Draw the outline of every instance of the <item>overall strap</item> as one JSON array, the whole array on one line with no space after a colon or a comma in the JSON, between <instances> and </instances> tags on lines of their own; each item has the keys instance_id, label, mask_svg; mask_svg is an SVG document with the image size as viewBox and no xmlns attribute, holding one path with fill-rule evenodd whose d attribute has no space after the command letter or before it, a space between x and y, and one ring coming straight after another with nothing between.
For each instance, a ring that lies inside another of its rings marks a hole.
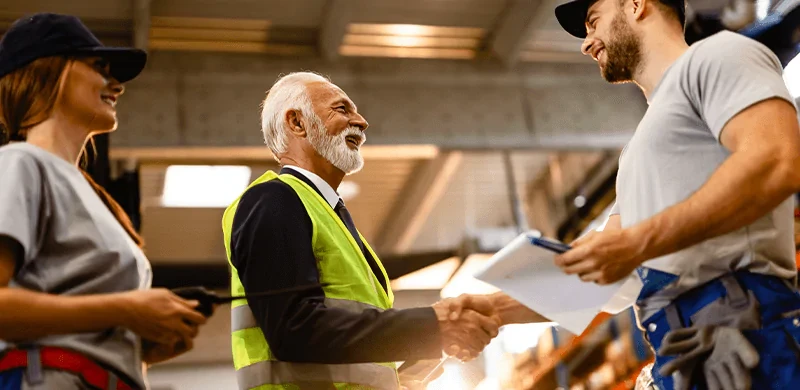
<instances>
[{"instance_id":1,"label":"overall strap","mask_svg":"<svg viewBox=\"0 0 800 390\"><path fill-rule=\"evenodd\" d=\"M720 281L725 289L731 305L736 308L746 307L748 303L748 296L732 272L721 277Z\"/></svg>"},{"instance_id":2,"label":"overall strap","mask_svg":"<svg viewBox=\"0 0 800 390\"><path fill-rule=\"evenodd\" d=\"M29 384L34 385L40 385L44 383L43 373L42 371L41 352L38 347L32 347L27 349L26 350L27 356L27 360L28 364L26 369L27 371L27 380Z\"/></svg>"}]
</instances>

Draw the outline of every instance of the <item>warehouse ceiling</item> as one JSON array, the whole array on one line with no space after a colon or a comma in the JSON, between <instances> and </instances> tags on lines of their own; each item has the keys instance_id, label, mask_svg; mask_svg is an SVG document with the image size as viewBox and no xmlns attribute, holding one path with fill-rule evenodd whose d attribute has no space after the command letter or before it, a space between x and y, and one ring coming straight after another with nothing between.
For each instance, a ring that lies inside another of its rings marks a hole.
<instances>
[{"instance_id":1,"label":"warehouse ceiling","mask_svg":"<svg viewBox=\"0 0 800 390\"><path fill-rule=\"evenodd\" d=\"M0 20L4 26L24 14L39 11L59 12L77 15L107 44L132 44L155 51L245 52L288 57L321 56L332 61L340 57L435 58L468 59L491 56L508 63L524 61L587 62L579 53L579 42L561 30L553 15L554 1L500 0L274 0L267 1L247 0L87 0L77 1L47 0L19 1L5 0L0 7Z\"/></svg>"}]
</instances>

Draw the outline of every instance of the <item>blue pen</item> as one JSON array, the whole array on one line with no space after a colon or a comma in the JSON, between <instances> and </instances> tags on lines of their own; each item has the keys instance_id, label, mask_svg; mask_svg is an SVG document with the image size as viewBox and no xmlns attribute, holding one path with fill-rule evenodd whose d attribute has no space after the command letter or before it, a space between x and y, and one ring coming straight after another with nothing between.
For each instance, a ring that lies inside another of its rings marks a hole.
<instances>
[{"instance_id":1,"label":"blue pen","mask_svg":"<svg viewBox=\"0 0 800 390\"><path fill-rule=\"evenodd\" d=\"M562 254L572 249L569 245L553 240L542 237L538 237L530 236L530 241L532 245L535 245L554 252L560 254Z\"/></svg>"}]
</instances>

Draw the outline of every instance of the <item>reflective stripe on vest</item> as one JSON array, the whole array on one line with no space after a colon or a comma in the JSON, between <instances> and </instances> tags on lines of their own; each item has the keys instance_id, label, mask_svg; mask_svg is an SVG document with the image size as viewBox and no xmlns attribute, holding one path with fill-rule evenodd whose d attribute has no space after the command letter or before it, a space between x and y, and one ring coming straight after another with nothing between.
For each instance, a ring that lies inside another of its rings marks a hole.
<instances>
[{"instance_id":1,"label":"reflective stripe on vest","mask_svg":"<svg viewBox=\"0 0 800 390\"><path fill-rule=\"evenodd\" d=\"M290 363L278 361L263 361L242 368L236 372L238 382L240 389L250 389L269 384L293 384L303 389L310 388L320 388L331 389L334 383L349 384L365 386L377 389L396 390L399 386L398 378L395 369L377 364L352 364L330 365L322 364Z\"/></svg>"},{"instance_id":2,"label":"reflective stripe on vest","mask_svg":"<svg viewBox=\"0 0 800 390\"><path fill-rule=\"evenodd\" d=\"M236 331L251 328L257 327L258 325L252 312L249 306L246 304L231 308L231 315L232 331ZM325 298L324 303L326 307L344 309L352 312L359 313L367 309L374 309L380 311L384 311L383 309L369 304L356 301L330 298Z\"/></svg>"}]
</instances>

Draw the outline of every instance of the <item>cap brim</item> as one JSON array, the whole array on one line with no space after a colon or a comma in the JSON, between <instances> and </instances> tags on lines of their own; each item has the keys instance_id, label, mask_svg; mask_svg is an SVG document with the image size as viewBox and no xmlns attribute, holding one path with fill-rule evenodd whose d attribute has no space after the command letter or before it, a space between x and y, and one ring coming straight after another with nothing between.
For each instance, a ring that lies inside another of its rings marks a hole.
<instances>
[{"instance_id":1,"label":"cap brim","mask_svg":"<svg viewBox=\"0 0 800 390\"><path fill-rule=\"evenodd\" d=\"M111 75L118 81L122 83L132 80L140 74L146 65L147 55L145 51L133 48L117 47L97 47L93 48L82 49L78 53L86 55L96 56L104 58L109 62Z\"/></svg>"},{"instance_id":2,"label":"cap brim","mask_svg":"<svg viewBox=\"0 0 800 390\"><path fill-rule=\"evenodd\" d=\"M593 2L590 0L575 0L560 5L555 8L555 14L558 21L564 30L575 37L583 39L586 38L586 26L585 22L589 6Z\"/></svg>"}]
</instances>

